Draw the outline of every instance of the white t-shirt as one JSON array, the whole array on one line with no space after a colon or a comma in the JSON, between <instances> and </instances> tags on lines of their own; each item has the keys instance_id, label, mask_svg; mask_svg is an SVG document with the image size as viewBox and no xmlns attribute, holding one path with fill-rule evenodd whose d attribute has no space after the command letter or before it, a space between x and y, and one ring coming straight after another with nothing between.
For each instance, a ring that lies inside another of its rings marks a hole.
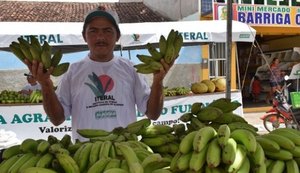
<instances>
[{"instance_id":1,"label":"white t-shirt","mask_svg":"<svg viewBox=\"0 0 300 173\"><path fill-rule=\"evenodd\" d=\"M93 61L88 57L87 57L80 61L72 64L67 72L63 76L56 91L58 98L63 106L66 118L72 117L72 131L73 139L85 140L77 134L76 130L85 128L94 129L102 129L110 131L116 127L124 127L133 122L136 121L136 106L143 115L146 111L147 103L150 93L150 89L144 77L136 72L132 62L126 59L119 57L114 57L110 62L99 62Z\"/></svg>"}]
</instances>

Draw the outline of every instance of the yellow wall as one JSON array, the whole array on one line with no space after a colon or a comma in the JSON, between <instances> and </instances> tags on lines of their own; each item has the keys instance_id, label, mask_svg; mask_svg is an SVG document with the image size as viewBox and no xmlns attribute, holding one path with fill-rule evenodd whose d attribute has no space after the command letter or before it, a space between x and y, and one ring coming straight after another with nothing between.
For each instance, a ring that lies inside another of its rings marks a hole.
<instances>
[{"instance_id":1,"label":"yellow wall","mask_svg":"<svg viewBox=\"0 0 300 173\"><path fill-rule=\"evenodd\" d=\"M237 77L236 58L236 43L232 43L232 47L231 56L232 54L231 63L231 89L237 89L237 85L236 83L237 79L236 75ZM209 77L208 63L204 63L202 63L202 66L200 74L200 80L208 79ZM209 54L209 46L208 44L206 45L202 45L202 59L207 61L208 62Z\"/></svg>"}]
</instances>

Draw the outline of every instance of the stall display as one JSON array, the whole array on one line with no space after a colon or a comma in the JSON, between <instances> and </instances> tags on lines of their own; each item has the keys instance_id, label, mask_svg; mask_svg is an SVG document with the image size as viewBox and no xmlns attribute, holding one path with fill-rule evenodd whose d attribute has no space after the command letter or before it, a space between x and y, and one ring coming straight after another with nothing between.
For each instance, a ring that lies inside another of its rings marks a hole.
<instances>
[{"instance_id":1,"label":"stall display","mask_svg":"<svg viewBox=\"0 0 300 173\"><path fill-rule=\"evenodd\" d=\"M154 125L150 119L143 118L124 127L117 127L111 131L107 131L100 129L78 129L77 132L83 137L87 139L86 141L72 141L70 135L64 135L63 138L59 139L51 135L46 139L35 140L31 138L26 139L19 145L12 146L3 151L2 156L3 161L0 165L1 172L17 172L21 170L26 173L39 172L48 172L52 173L61 172L70 172L77 173L86 172L90 173L95 172L102 172L106 173L113 172L149 173L162 172L170 173L174 172L199 172L203 171L208 172L212 171L253 173L254 172L275 172L275 170L281 172L299 172L300 160L300 154L299 150L300 144L300 132L295 129L287 128L277 129L267 134L261 135L257 133L258 129L251 125L239 115L233 113L234 110L241 106L237 102L224 98L218 98L205 107L202 102L196 102L192 104L192 110L184 114L181 114L180 119L184 121L172 126L164 125ZM207 116L206 108L219 110L217 116ZM220 117L226 121L217 121Z\"/></svg>"}]
</instances>

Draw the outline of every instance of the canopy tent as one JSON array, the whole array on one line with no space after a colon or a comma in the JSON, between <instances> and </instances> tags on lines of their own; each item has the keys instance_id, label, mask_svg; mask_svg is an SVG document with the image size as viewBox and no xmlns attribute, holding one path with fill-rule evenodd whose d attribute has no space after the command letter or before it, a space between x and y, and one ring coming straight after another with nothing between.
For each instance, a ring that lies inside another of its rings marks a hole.
<instances>
[{"instance_id":1,"label":"canopy tent","mask_svg":"<svg viewBox=\"0 0 300 173\"><path fill-rule=\"evenodd\" d=\"M225 20L211 20L207 21L191 21L169 22L161 22L129 23L123 23L119 24L122 35L117 45L123 49L129 49L133 47L144 47L148 42L153 43L158 43L161 34L162 35L167 36L171 29L178 30L183 36L185 44L189 43L193 44L197 43L216 42L226 42L226 34L227 24ZM8 50L8 46L12 41L16 41L18 37L22 36L27 39L29 35L35 35L41 43L45 40L49 42L50 45L59 47L66 50L63 52L73 52L87 50L87 46L81 34L83 23L79 22L73 23L51 22L0 22L0 50ZM254 42L256 31L248 25L237 21L233 21L232 26L232 42Z\"/></svg>"}]
</instances>

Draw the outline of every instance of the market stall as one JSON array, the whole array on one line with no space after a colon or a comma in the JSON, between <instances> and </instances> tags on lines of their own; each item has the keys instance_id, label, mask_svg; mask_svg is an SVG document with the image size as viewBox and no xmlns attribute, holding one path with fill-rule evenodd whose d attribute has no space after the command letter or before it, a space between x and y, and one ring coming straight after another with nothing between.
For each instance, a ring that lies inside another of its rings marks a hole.
<instances>
[{"instance_id":1,"label":"market stall","mask_svg":"<svg viewBox=\"0 0 300 173\"><path fill-rule=\"evenodd\" d=\"M122 35L117 45L123 49L130 49L136 47L143 47L147 43L158 43L160 35L167 35L171 29L178 30L183 36L185 44L194 44L214 42L226 42L226 21L192 21L190 22L175 22L153 23L142 23L120 24L120 28ZM7 50L10 43L22 35L24 39L29 39L29 35L34 35L38 38L40 42L47 41L52 46L61 48L65 52L74 52L87 49L84 41L81 35L82 23L58 23L6 22L0 22L0 50ZM44 138L51 134L60 138L65 134L71 132L71 125L69 120L57 127L52 125L46 115L41 104L23 104L21 105L0 105L0 120L1 128L7 130L15 132L20 140L32 137L37 139ZM204 100L208 103L220 97L226 97L224 92L217 93L179 97L173 97L165 100L165 106L161 118L155 122L160 123L164 123L169 122L176 123L180 115L186 112L190 111L192 103L199 101ZM233 21L233 31L232 36L233 42L254 42L255 30L244 23ZM240 91L234 91L232 94L232 100L242 103L242 99ZM236 114L243 115L242 106L236 110ZM141 118L138 113L136 117Z\"/></svg>"}]
</instances>

